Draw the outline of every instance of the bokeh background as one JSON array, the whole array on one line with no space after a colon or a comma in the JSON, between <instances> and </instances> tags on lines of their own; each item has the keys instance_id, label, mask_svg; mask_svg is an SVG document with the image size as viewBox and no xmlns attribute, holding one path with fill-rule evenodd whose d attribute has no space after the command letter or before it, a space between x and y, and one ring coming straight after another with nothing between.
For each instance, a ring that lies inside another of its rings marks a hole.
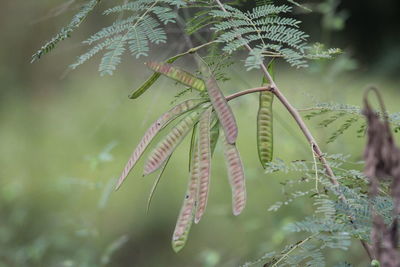
<instances>
[{"instance_id":1,"label":"bokeh background","mask_svg":"<svg viewBox=\"0 0 400 267\"><path fill-rule=\"evenodd\" d=\"M151 72L145 69L140 61L127 56L115 76L100 77L97 71L98 57L74 71L68 71L68 65L86 48L79 43L87 36L111 22L98 12L93 13L73 37L60 44L55 51L38 62L30 65L30 56L68 21L80 5L80 1L42 0L31 1L15 0L1 0L0 7L0 266L237 266L300 239L301 235L288 234L284 229L285 224L305 216L313 210L310 199L301 199L275 212L269 212L268 208L277 201L284 201L285 197L280 183L293 177L280 174L265 175L257 159L255 135L257 96L247 96L231 102L240 127L238 143L246 170L248 194L248 204L244 212L238 217L231 215L230 190L219 145L214 159L210 197L207 211L200 224L193 226L186 246L178 255L173 252L170 241L186 186L188 139L175 153L157 190L150 211L146 215L146 203L155 176L141 177L142 161L131 174L120 191L112 192L115 181L134 147L150 123L169 106L178 90L172 81L163 78L139 100L128 100L129 91L142 83ZM278 66L276 78L279 85L297 108L311 107L316 102L335 102L360 105L363 89L370 83L382 89L389 112L399 112L400 39L398 17L400 1L350 1L328 0L323 1L304 1L315 11L311 15L300 9L296 9L297 16L304 21L303 27L312 37L312 41L320 41L331 47L340 47L346 52L332 61L313 64L306 70L291 69L284 64ZM312 155L309 146L286 111L276 102L274 107L275 115L275 157L286 160L303 159L311 160ZM354 160L361 160L364 138L357 138L354 128L333 143L325 144L333 129L317 128L315 121L308 122L324 150L333 153L351 154ZM225 94L260 85L260 74L256 71L244 72L240 56L232 69L235 78L221 85ZM366 256L355 241L350 251L330 251L326 256L331 263L345 258L356 266L366 266ZM181 49L179 35L171 34L171 47L155 48L154 59L164 59ZM254 1L246 1L244 5L251 6ZM105 1L108 6L113 1Z\"/></svg>"}]
</instances>

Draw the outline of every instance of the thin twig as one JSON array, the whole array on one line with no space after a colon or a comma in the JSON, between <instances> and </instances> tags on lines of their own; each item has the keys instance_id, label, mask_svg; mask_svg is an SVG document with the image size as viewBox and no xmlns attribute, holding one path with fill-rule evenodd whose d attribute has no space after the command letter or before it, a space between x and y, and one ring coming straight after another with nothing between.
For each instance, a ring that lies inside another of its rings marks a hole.
<instances>
[{"instance_id":1,"label":"thin twig","mask_svg":"<svg viewBox=\"0 0 400 267\"><path fill-rule=\"evenodd\" d=\"M268 87L258 87L244 90L233 94L226 97L226 100L229 101L236 98L244 95L253 93L258 92L267 91L271 91L271 87L267 86Z\"/></svg>"}]
</instances>

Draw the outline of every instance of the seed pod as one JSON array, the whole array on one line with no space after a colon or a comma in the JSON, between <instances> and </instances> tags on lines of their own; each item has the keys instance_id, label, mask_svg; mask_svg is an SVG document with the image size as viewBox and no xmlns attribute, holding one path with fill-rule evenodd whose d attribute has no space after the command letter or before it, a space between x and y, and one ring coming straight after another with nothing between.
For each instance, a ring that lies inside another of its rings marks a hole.
<instances>
[{"instance_id":1,"label":"seed pod","mask_svg":"<svg viewBox=\"0 0 400 267\"><path fill-rule=\"evenodd\" d=\"M259 99L259 108L257 116L257 140L258 152L259 158L263 168L266 168L266 164L272 160L273 154L273 116L272 107L274 95L272 92L264 91L260 92Z\"/></svg>"},{"instance_id":2,"label":"seed pod","mask_svg":"<svg viewBox=\"0 0 400 267\"><path fill-rule=\"evenodd\" d=\"M142 95L148 89L156 82L161 75L161 73L155 72L138 88L132 92L129 96L130 99L135 99ZM165 63L172 63L176 61L176 60L184 55L181 54L179 54L166 60Z\"/></svg>"},{"instance_id":3,"label":"seed pod","mask_svg":"<svg viewBox=\"0 0 400 267\"><path fill-rule=\"evenodd\" d=\"M160 130L177 117L190 110L205 102L205 100L201 99L192 99L183 102L177 105L159 117L148 129L135 149L127 163L118 181L116 188L117 189L119 188L131 170L137 162L147 147Z\"/></svg>"},{"instance_id":4,"label":"seed pod","mask_svg":"<svg viewBox=\"0 0 400 267\"><path fill-rule=\"evenodd\" d=\"M209 97L219 120L225 133L226 138L229 144L234 144L238 134L238 130L235 118L231 109L221 91L218 86L216 81L212 76L207 80L206 84Z\"/></svg>"},{"instance_id":5,"label":"seed pod","mask_svg":"<svg viewBox=\"0 0 400 267\"><path fill-rule=\"evenodd\" d=\"M199 156L199 181L198 202L194 222L198 223L205 211L207 203L209 188L210 177L211 163L211 158L210 135L210 128L211 120L212 108L210 107L203 113L200 119L199 124L199 140L198 144Z\"/></svg>"},{"instance_id":6,"label":"seed pod","mask_svg":"<svg viewBox=\"0 0 400 267\"><path fill-rule=\"evenodd\" d=\"M167 134L165 138L158 143L151 153L145 165L144 170L144 175L147 175L157 170L162 164L173 152L176 148L182 141L189 132L198 119L201 112L202 111L198 110L191 113L185 117Z\"/></svg>"},{"instance_id":7,"label":"seed pod","mask_svg":"<svg viewBox=\"0 0 400 267\"><path fill-rule=\"evenodd\" d=\"M195 141L194 151L192 159L192 168L190 173L190 177L185 197L175 228L173 235L172 242L172 246L175 252L179 252L184 246L187 240L189 232L192 222L194 215L195 208L197 200L198 183L199 175L199 154L198 145Z\"/></svg>"},{"instance_id":8,"label":"seed pod","mask_svg":"<svg viewBox=\"0 0 400 267\"><path fill-rule=\"evenodd\" d=\"M224 137L224 153L228 174L229 182L231 186L232 193L232 197L233 215L239 215L244 208L246 203L246 195L245 180L243 168L239 153L235 145L233 144L229 144Z\"/></svg>"},{"instance_id":9,"label":"seed pod","mask_svg":"<svg viewBox=\"0 0 400 267\"><path fill-rule=\"evenodd\" d=\"M185 85L195 89L199 91L205 91L205 86L204 81L187 72L182 70L167 63L153 62L147 62L146 65L153 70L167 76L168 77L173 79Z\"/></svg>"},{"instance_id":10,"label":"seed pod","mask_svg":"<svg viewBox=\"0 0 400 267\"><path fill-rule=\"evenodd\" d=\"M197 145L196 141L197 139L198 127L198 123L196 123L193 128L192 133L190 145L189 154L189 172L191 171L192 165L193 154L195 150L194 149L195 147L193 146Z\"/></svg>"}]
</instances>

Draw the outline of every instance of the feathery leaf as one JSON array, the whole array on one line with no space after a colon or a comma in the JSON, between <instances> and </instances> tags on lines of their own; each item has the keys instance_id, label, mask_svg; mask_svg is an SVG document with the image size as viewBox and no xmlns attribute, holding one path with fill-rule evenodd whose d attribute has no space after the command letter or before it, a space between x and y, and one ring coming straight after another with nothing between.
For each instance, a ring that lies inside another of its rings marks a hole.
<instances>
[{"instance_id":1,"label":"feathery leaf","mask_svg":"<svg viewBox=\"0 0 400 267\"><path fill-rule=\"evenodd\" d=\"M62 28L60 32L49 41L40 48L32 57L32 63L37 60L38 60L44 55L48 53L55 48L58 43L70 37L73 31L79 27L81 23L85 20L89 13L94 10L94 9L102 0L91 0L82 6L81 10L73 17L71 21L66 27Z\"/></svg>"}]
</instances>

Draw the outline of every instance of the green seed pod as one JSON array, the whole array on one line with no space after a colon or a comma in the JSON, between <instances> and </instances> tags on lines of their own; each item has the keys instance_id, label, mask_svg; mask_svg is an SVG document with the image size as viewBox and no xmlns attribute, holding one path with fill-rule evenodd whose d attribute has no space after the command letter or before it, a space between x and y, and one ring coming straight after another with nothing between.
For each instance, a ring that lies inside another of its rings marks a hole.
<instances>
[{"instance_id":1,"label":"green seed pod","mask_svg":"<svg viewBox=\"0 0 400 267\"><path fill-rule=\"evenodd\" d=\"M273 120L272 103L273 105L274 94L268 91L264 91L259 93L259 108L257 116L257 139L258 153L260 161L264 169L266 167L266 163L272 161L273 153Z\"/></svg>"}]
</instances>

